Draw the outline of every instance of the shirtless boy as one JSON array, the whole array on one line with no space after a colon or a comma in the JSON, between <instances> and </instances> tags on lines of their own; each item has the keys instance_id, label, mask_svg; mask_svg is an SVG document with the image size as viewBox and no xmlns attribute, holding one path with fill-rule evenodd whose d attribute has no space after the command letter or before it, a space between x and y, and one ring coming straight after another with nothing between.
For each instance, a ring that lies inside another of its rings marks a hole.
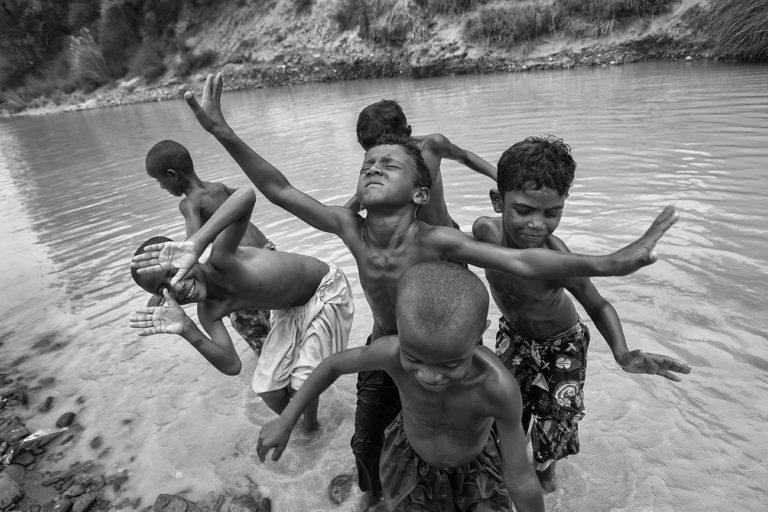
<instances>
[{"instance_id":1,"label":"shirtless boy","mask_svg":"<svg viewBox=\"0 0 768 512\"><path fill-rule=\"evenodd\" d=\"M669 357L628 349L618 315L612 305L601 296L588 277L579 277L539 280L526 280L487 268L486 274L494 300L502 313L496 344L497 354L516 377L522 393L524 426L531 431L531 439L538 475L545 491L553 490L556 461L579 451L578 422L584 415L583 390L590 336L587 327L581 320L565 289L583 306L608 344L618 365L626 372L658 374L674 381L681 380L671 372L690 373L688 366ZM474 223L473 232L477 240L512 248L544 248L569 253L566 243L552 234L559 224L576 165L570 154L570 149L561 139L531 137L512 146L502 155L498 165L498 190L491 190L491 200L495 211L502 214L501 218L482 217Z\"/></svg>"},{"instance_id":2,"label":"shirtless boy","mask_svg":"<svg viewBox=\"0 0 768 512\"><path fill-rule=\"evenodd\" d=\"M363 217L347 208L327 206L292 186L281 172L260 156L238 137L223 117L220 105L222 78L220 74L215 77L209 75L204 88L202 105L198 104L191 92L184 94L199 123L217 139L266 198L316 228L339 236L349 249L357 263L361 285L372 311L374 323L369 341L397 333L395 302L398 278L410 267L418 263L450 259L533 279L596 275L625 275L653 262L655 243L677 219L672 208L665 209L642 238L609 256L588 256L541 249L523 251L478 242L455 229L430 225L416 219L417 210L429 202L430 174L419 149L413 142L396 140L383 141L366 152L357 186L357 198L368 213ZM360 487L374 503L381 493L378 471L384 429L400 411L398 390L385 371L371 371L358 374L355 431L351 444L356 460Z\"/></svg>"},{"instance_id":3,"label":"shirtless boy","mask_svg":"<svg viewBox=\"0 0 768 512\"><path fill-rule=\"evenodd\" d=\"M400 105L395 100L382 100L364 108L359 115L356 127L357 140L366 152L383 136L388 135L404 139L413 138L417 143L429 170L432 183L429 202L421 207L416 215L418 219L432 225L459 228L458 224L450 217L446 205L440 165L443 158L457 161L474 171L496 181L496 169L492 165L473 153L454 144L440 133L418 136L411 135L412 130ZM345 205L353 209L360 210L360 203L354 198Z\"/></svg>"},{"instance_id":4,"label":"shirtless boy","mask_svg":"<svg viewBox=\"0 0 768 512\"><path fill-rule=\"evenodd\" d=\"M154 145L146 155L145 165L147 174L158 182L161 188L178 197L184 195L179 204L179 209L184 218L187 238L195 233L214 213L235 190L222 183L202 181L196 173L190 153L184 146L174 140L163 140ZM244 310L233 312L229 317L232 325L257 354L260 354L263 343L269 330L270 310ZM275 250L275 245L250 221L239 245Z\"/></svg>"},{"instance_id":5,"label":"shirtless boy","mask_svg":"<svg viewBox=\"0 0 768 512\"><path fill-rule=\"evenodd\" d=\"M271 251L239 245L246 230L255 201L255 193L250 189L241 189L234 192L203 226L183 243L152 239L139 248L131 264L133 277L140 286L151 293L164 295L165 304L139 309L130 319L131 327L139 329L142 336L160 333L178 334L185 339L218 370L228 375L237 375L241 369L241 363L222 319L233 311L256 308L273 310L272 326L252 379L252 387L275 413L281 412L315 367L326 357L346 348L354 310L354 301L345 276L338 268L308 256L278 251ZM304 417L307 430L317 429L317 401L307 409ZM198 317L205 333L186 315L180 305L197 302ZM198 258L212 242L211 255L206 263L199 263Z\"/></svg>"},{"instance_id":6,"label":"shirtless boy","mask_svg":"<svg viewBox=\"0 0 768 512\"><path fill-rule=\"evenodd\" d=\"M384 500L388 511L510 511L510 497L518 512L544 511L542 491L527 458L521 419L521 399L515 380L489 349L477 344L485 328L489 299L485 285L469 270L448 262L431 262L414 265L403 274L398 287L396 316L399 335L381 339L365 347L350 349L333 355L321 363L279 418L268 423L261 430L257 450L261 461L274 448L272 459L277 460L285 449L292 430L304 408L341 375L375 370L386 372L396 384L403 410L386 430L380 466Z\"/></svg>"}]
</instances>

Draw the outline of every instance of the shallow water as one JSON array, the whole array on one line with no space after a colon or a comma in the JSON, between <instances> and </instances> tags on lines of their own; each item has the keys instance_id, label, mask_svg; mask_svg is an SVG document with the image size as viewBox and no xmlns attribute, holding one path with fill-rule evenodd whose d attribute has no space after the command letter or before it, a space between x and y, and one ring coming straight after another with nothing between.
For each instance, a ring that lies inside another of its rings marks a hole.
<instances>
[{"instance_id":1,"label":"shallow water","mask_svg":"<svg viewBox=\"0 0 768 512\"><path fill-rule=\"evenodd\" d=\"M646 64L613 68L420 80L380 80L303 86L224 94L225 114L241 136L288 175L295 185L327 203L341 204L352 194L362 156L353 136L357 111L382 97L399 99L416 133L441 132L492 162L513 142L531 134L554 133L570 143L579 168L559 233L575 252L604 253L639 235L664 204L676 204L682 219L659 244L660 261L627 278L595 280L620 314L630 346L671 355L691 363L695 371L677 384L655 377L623 374L594 327L586 390L587 415L581 424L582 453L559 464L560 490L546 497L548 510L674 511L689 510L763 510L768 492L768 411L768 362L765 290L768 265L766 144L768 134L768 67L695 64ZM55 409L30 420L31 427L48 428L64 411L75 410L86 431L59 466L97 456L88 441L99 434L111 450L101 458L108 470L129 469L128 493L153 499L160 492L183 492L191 499L211 500L216 491L243 491L251 478L273 497L277 511L339 510L327 500L325 489L331 475L354 468L349 443L354 403L353 377L343 377L321 400L319 437L296 433L280 463L259 464L254 453L258 429L273 414L250 393L247 386L254 359L243 342L238 345L246 366L240 378L220 375L180 338L165 335L141 339L127 326L127 316L146 299L127 274L133 247L153 233L182 238L184 230L176 201L143 173L144 154L158 139L173 138L188 146L202 177L244 187L250 183L212 137L199 129L183 101L103 110L0 121L0 242L2 246L0 345L1 366L14 365L32 381L52 375L57 383L35 397L56 396ZM370 313L359 286L354 261L339 240L308 227L260 198L252 218L279 247L332 261L344 269L356 289L357 311L350 344L362 344L371 326ZM449 210L466 231L477 216L493 214L487 197L490 181L448 162L443 168ZM489 329L484 342L492 344L494 329Z\"/></svg>"}]
</instances>

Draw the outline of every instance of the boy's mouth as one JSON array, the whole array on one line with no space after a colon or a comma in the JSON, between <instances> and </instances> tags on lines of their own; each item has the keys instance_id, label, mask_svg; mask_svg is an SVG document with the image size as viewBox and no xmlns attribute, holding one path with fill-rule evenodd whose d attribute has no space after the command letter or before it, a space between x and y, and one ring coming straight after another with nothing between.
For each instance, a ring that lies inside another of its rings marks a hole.
<instances>
[{"instance_id":1,"label":"boy's mouth","mask_svg":"<svg viewBox=\"0 0 768 512\"><path fill-rule=\"evenodd\" d=\"M378 182L370 182L365 185L365 187L366 189L371 187L374 186L383 186L383 184Z\"/></svg>"},{"instance_id":2,"label":"boy's mouth","mask_svg":"<svg viewBox=\"0 0 768 512\"><path fill-rule=\"evenodd\" d=\"M191 298L193 295L196 289L196 282L193 281L192 285L184 296L182 300L187 300Z\"/></svg>"}]
</instances>

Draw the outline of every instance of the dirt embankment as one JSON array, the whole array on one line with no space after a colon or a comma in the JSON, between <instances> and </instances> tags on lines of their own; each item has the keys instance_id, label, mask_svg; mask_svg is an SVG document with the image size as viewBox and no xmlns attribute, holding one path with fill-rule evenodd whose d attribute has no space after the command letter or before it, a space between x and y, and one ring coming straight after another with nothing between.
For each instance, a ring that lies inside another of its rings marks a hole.
<instances>
[{"instance_id":1,"label":"dirt embankment","mask_svg":"<svg viewBox=\"0 0 768 512\"><path fill-rule=\"evenodd\" d=\"M436 14L423 7L428 1L398 0L392 5L407 7L405 20L373 11L345 20L340 7L345 0L316 0L312 2L278 0L261 3L229 2L226 9L215 3L195 9L186 8L174 30L185 44L199 53L216 53L216 62L188 76L175 75L172 64L166 74L150 83L139 77L123 80L89 93L77 92L53 100L42 97L24 104L21 116L72 110L80 110L178 98L187 89L198 89L208 72L225 72L227 89L234 90L302 83L382 77L409 76L417 78L455 74L507 72L571 68L581 66L616 65L645 60L718 59L706 34L696 22L697 16L707 5L708 0L672 1L661 15L632 16L600 26L600 36L573 37L567 30L556 30L508 47L481 41L469 41L463 28L472 12L458 14ZM398 21L409 29L392 35L392 25ZM350 5L372 5L385 0L370 2L345 2ZM179 56L168 56L166 60L172 61Z\"/></svg>"}]
</instances>

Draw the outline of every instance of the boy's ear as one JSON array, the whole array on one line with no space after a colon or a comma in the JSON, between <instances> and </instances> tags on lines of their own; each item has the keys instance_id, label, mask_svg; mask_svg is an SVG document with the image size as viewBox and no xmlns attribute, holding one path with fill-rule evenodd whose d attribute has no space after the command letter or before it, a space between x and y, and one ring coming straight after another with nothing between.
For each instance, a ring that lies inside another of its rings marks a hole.
<instances>
[{"instance_id":1,"label":"boy's ear","mask_svg":"<svg viewBox=\"0 0 768 512\"><path fill-rule=\"evenodd\" d=\"M178 180L180 176L178 172L173 169L167 169L166 172L166 174L170 177L175 180Z\"/></svg>"},{"instance_id":2,"label":"boy's ear","mask_svg":"<svg viewBox=\"0 0 768 512\"><path fill-rule=\"evenodd\" d=\"M406 137L411 137L412 131L412 129L410 125L407 125L405 129Z\"/></svg>"},{"instance_id":3,"label":"boy's ear","mask_svg":"<svg viewBox=\"0 0 768 512\"><path fill-rule=\"evenodd\" d=\"M429 200L430 196L430 189L426 187L418 187L414 193L412 199L416 206L423 206L427 204Z\"/></svg>"},{"instance_id":4,"label":"boy's ear","mask_svg":"<svg viewBox=\"0 0 768 512\"><path fill-rule=\"evenodd\" d=\"M489 194L490 199L495 212L498 213L503 213L503 199L501 195L497 189L490 189Z\"/></svg>"}]
</instances>

